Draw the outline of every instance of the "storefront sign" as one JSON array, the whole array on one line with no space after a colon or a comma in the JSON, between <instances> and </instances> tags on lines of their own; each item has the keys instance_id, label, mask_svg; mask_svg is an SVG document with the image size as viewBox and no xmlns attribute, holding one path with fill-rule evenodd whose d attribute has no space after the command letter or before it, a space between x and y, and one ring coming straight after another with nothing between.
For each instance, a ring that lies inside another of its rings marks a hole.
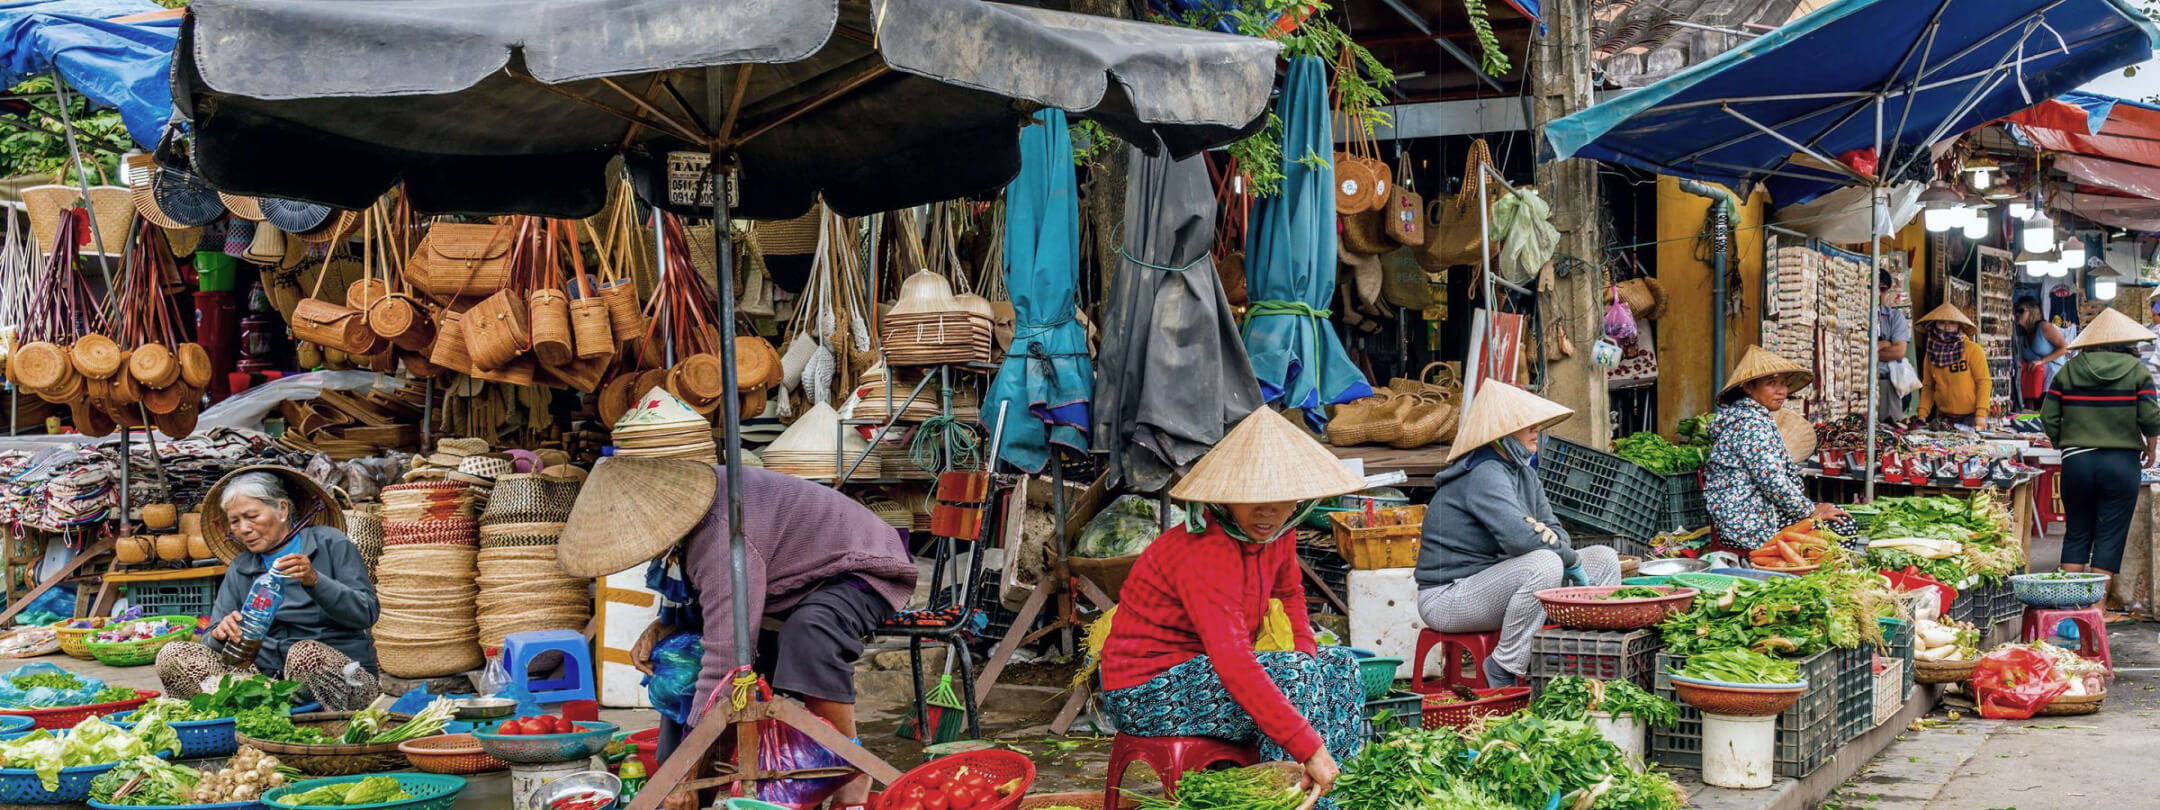
<instances>
[{"instance_id":1,"label":"storefront sign","mask_svg":"<svg viewBox=\"0 0 2160 810\"><path fill-rule=\"evenodd\" d=\"M675 151L668 154L667 164L668 180L668 201L671 205L683 207L710 208L713 204L712 185L716 178L710 177L708 172L711 162L711 155L705 152ZM732 167L727 181L729 206L733 207L741 202Z\"/></svg>"}]
</instances>

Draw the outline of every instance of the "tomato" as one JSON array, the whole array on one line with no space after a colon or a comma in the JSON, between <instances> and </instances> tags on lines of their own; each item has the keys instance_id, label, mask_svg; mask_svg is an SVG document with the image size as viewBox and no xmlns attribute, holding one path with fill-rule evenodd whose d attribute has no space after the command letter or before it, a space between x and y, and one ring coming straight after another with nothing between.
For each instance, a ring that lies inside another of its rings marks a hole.
<instances>
[{"instance_id":1,"label":"tomato","mask_svg":"<svg viewBox=\"0 0 2160 810\"><path fill-rule=\"evenodd\" d=\"M495 733L503 735L517 735L522 733L520 721L514 718L509 720L504 721L497 726Z\"/></svg>"},{"instance_id":2,"label":"tomato","mask_svg":"<svg viewBox=\"0 0 2160 810\"><path fill-rule=\"evenodd\" d=\"M950 810L948 797L943 792L934 792L926 795L924 803L925 810Z\"/></svg>"},{"instance_id":3,"label":"tomato","mask_svg":"<svg viewBox=\"0 0 2160 810\"><path fill-rule=\"evenodd\" d=\"M904 801L898 806L897 810L926 810L920 801Z\"/></svg>"},{"instance_id":4,"label":"tomato","mask_svg":"<svg viewBox=\"0 0 2160 810\"><path fill-rule=\"evenodd\" d=\"M901 800L920 804L926 799L926 789L920 784L911 784L904 792Z\"/></svg>"},{"instance_id":5,"label":"tomato","mask_svg":"<svg viewBox=\"0 0 2160 810\"><path fill-rule=\"evenodd\" d=\"M553 719L553 733L574 733L580 730L574 722L563 716L558 716Z\"/></svg>"}]
</instances>

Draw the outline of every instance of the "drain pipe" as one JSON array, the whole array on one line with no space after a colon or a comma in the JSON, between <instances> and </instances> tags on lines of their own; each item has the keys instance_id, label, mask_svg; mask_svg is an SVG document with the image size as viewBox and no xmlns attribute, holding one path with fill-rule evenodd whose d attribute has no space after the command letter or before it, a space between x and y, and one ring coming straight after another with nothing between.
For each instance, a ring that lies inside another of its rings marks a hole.
<instances>
[{"instance_id":1,"label":"drain pipe","mask_svg":"<svg viewBox=\"0 0 2160 810\"><path fill-rule=\"evenodd\" d=\"M1733 247L1731 243L1732 223L1736 216L1738 201L1734 194L1722 186L1680 177L1679 186L1684 192L1711 199L1714 220L1713 319L1714 324L1712 348L1713 391L1721 390L1725 385L1728 330L1726 304L1728 295L1727 282Z\"/></svg>"}]
</instances>

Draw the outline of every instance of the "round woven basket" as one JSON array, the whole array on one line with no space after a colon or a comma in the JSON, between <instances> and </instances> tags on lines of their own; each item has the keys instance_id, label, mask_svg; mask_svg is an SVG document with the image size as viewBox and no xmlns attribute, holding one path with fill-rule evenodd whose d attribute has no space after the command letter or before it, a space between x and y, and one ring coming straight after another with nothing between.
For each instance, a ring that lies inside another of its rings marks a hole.
<instances>
[{"instance_id":1,"label":"round woven basket","mask_svg":"<svg viewBox=\"0 0 2160 810\"><path fill-rule=\"evenodd\" d=\"M397 748L416 770L431 773L458 775L468 775L508 770L509 764L488 754L470 733L427 737L398 744Z\"/></svg>"},{"instance_id":2,"label":"round woven basket","mask_svg":"<svg viewBox=\"0 0 2160 810\"><path fill-rule=\"evenodd\" d=\"M1915 683L1923 684L1961 683L1970 681L1978 663L1978 659L1963 661L1929 661L1916 659L1913 663Z\"/></svg>"},{"instance_id":3,"label":"round woven basket","mask_svg":"<svg viewBox=\"0 0 2160 810\"><path fill-rule=\"evenodd\" d=\"M2068 696L2058 697L2035 713L2035 716L2071 716L2098 713L2107 697L2105 693L2072 697Z\"/></svg>"},{"instance_id":4,"label":"round woven basket","mask_svg":"<svg viewBox=\"0 0 2160 810\"><path fill-rule=\"evenodd\" d=\"M479 519L486 525L566 522L580 487L579 481L535 473L522 473L500 476Z\"/></svg>"},{"instance_id":5,"label":"round woven basket","mask_svg":"<svg viewBox=\"0 0 2160 810\"><path fill-rule=\"evenodd\" d=\"M96 380L108 380L120 369L122 358L121 349L112 339L104 335L92 333L76 338L69 354L73 366L80 375Z\"/></svg>"},{"instance_id":6,"label":"round woven basket","mask_svg":"<svg viewBox=\"0 0 2160 810\"><path fill-rule=\"evenodd\" d=\"M1697 589L1680 587L1658 587L1666 596L1654 598L1605 599L1623 586L1578 586L1539 590L1534 595L1544 606L1549 619L1565 627L1588 630L1621 631L1638 629L1659 623L1670 615L1687 611L1698 593Z\"/></svg>"},{"instance_id":7,"label":"round woven basket","mask_svg":"<svg viewBox=\"0 0 2160 810\"><path fill-rule=\"evenodd\" d=\"M258 739L240 733L239 742L276 757L280 763L310 776L340 776L391 771L407 766L407 760L398 750L398 743L364 744L300 744ZM342 733L353 712L325 712L292 715L293 725L319 730L332 738ZM392 726L411 720L411 715L391 714Z\"/></svg>"},{"instance_id":8,"label":"round woven basket","mask_svg":"<svg viewBox=\"0 0 2160 810\"><path fill-rule=\"evenodd\" d=\"M1739 717L1776 715L1795 704L1806 691L1805 681L1789 685L1723 685L1668 674L1679 701L1704 712Z\"/></svg>"},{"instance_id":9,"label":"round woven basket","mask_svg":"<svg viewBox=\"0 0 2160 810\"><path fill-rule=\"evenodd\" d=\"M427 678L456 674L477 668L483 661L476 639L477 550L469 547L430 545L388 545L378 564L377 593L382 612L373 632L381 670L403 678Z\"/></svg>"}]
</instances>

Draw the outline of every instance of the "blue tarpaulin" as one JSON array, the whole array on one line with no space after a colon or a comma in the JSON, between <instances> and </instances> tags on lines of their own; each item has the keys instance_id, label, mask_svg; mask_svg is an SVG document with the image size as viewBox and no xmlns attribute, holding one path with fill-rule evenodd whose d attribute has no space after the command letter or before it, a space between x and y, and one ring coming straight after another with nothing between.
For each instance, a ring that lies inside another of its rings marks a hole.
<instances>
[{"instance_id":1,"label":"blue tarpaulin","mask_svg":"<svg viewBox=\"0 0 2160 810\"><path fill-rule=\"evenodd\" d=\"M1283 123L1283 179L1279 196L1256 201L1245 250L1250 305L1244 330L1245 343L1265 401L1303 410L1316 429L1326 422L1320 407L1371 396L1371 387L1350 360L1328 319L1337 263L1334 173L1329 163L1333 150L1326 69L1317 57L1306 56L1292 60L1278 100L1277 114Z\"/></svg>"},{"instance_id":2,"label":"blue tarpaulin","mask_svg":"<svg viewBox=\"0 0 2160 810\"><path fill-rule=\"evenodd\" d=\"M1900 165L1932 143L2070 91L2103 73L2148 59L2160 43L2160 32L2125 0L1840 0L1662 81L1546 125L1547 142L1555 157L1583 157L1668 174L1741 186L1764 181L1780 204L1800 202L1855 179L1796 153L1799 145L1829 159L1878 144Z\"/></svg>"},{"instance_id":3,"label":"blue tarpaulin","mask_svg":"<svg viewBox=\"0 0 2160 810\"><path fill-rule=\"evenodd\" d=\"M145 0L27 0L0 3L0 46L5 48L5 60L0 62L0 86L11 87L27 79L57 70L69 86L96 105L118 109L133 140L146 146L155 144L172 111L169 71L181 17L174 15L146 21L116 22L112 19L164 11L159 5Z\"/></svg>"},{"instance_id":4,"label":"blue tarpaulin","mask_svg":"<svg viewBox=\"0 0 2160 810\"><path fill-rule=\"evenodd\" d=\"M1004 273L1015 312L1014 339L981 409L987 423L993 424L1002 407L1007 415L1000 458L1031 473L1045 469L1052 443L1081 452L1086 451L1094 377L1085 328L1075 319L1078 270L1078 221L1075 171L1066 114L1058 109L1037 112L1034 123L1020 132L1021 170L1006 191Z\"/></svg>"}]
</instances>

